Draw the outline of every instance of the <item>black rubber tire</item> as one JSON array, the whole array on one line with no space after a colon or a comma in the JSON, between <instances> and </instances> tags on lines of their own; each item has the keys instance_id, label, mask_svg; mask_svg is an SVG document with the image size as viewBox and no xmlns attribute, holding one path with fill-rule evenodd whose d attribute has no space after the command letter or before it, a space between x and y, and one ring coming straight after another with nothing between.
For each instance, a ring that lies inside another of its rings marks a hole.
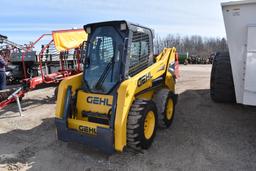
<instances>
[{"instance_id":1,"label":"black rubber tire","mask_svg":"<svg viewBox=\"0 0 256 171\"><path fill-rule=\"evenodd\" d=\"M151 101L136 99L132 105L130 111L128 115L127 124L127 145L130 147L138 149L148 149L151 145L154 139L156 133L157 125L157 111L155 103ZM155 118L155 125L154 130L152 135L148 140L145 136L144 133L144 125L146 116L149 111L153 111Z\"/></svg>"},{"instance_id":2,"label":"black rubber tire","mask_svg":"<svg viewBox=\"0 0 256 171\"><path fill-rule=\"evenodd\" d=\"M54 90L54 99L57 100L58 92L58 86L59 88L58 84Z\"/></svg>"},{"instance_id":3,"label":"black rubber tire","mask_svg":"<svg viewBox=\"0 0 256 171\"><path fill-rule=\"evenodd\" d=\"M158 126L162 128L169 128L171 125L173 121L175 110L175 102L173 93L166 88L165 88L156 92L153 97L153 101L155 102L157 108L158 116ZM173 103L173 109L172 118L170 119L168 119L166 115L167 109L167 103L169 99L172 99Z\"/></svg>"},{"instance_id":4,"label":"black rubber tire","mask_svg":"<svg viewBox=\"0 0 256 171\"><path fill-rule=\"evenodd\" d=\"M216 102L233 103L237 102L236 101L234 85L232 71L229 53L227 52L220 52L222 53L217 53L214 59L212 67L210 85L210 92L212 100Z\"/></svg>"}]
</instances>

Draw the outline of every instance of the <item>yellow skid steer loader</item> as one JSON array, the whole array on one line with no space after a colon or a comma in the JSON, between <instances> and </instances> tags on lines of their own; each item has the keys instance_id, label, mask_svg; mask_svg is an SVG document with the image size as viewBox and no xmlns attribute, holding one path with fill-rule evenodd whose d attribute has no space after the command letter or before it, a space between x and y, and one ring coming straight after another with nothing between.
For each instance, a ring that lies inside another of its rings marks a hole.
<instances>
[{"instance_id":1,"label":"yellow skid steer loader","mask_svg":"<svg viewBox=\"0 0 256 171\"><path fill-rule=\"evenodd\" d=\"M59 86L57 98L56 115L56 122L58 140L67 141L73 141L96 147L108 153L112 153L115 151L123 151L125 147L130 147L138 149L148 149L152 143L155 136L157 127L169 127L173 120L175 105L177 101L177 96L175 93L176 68L177 54L175 48L166 48L158 56L154 57L153 52L153 33L151 29L124 21L111 21L85 25L84 28L88 35L88 39L85 47L82 51L84 66L84 72L81 74L64 79Z\"/></svg>"}]
</instances>

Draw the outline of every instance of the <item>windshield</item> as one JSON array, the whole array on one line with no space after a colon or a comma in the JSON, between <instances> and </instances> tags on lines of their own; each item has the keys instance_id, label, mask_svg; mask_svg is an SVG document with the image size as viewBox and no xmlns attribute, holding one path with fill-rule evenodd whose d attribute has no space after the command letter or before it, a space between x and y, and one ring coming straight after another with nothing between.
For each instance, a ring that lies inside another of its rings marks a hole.
<instances>
[{"instance_id":1,"label":"windshield","mask_svg":"<svg viewBox=\"0 0 256 171\"><path fill-rule=\"evenodd\" d=\"M92 34L88 41L87 56L86 54L84 73L84 79L88 87L92 92L105 93L109 92L116 84L119 80L120 74L120 57L122 48L120 48L122 45L122 38L115 29L114 27L110 26L103 26L105 27L100 27L95 30Z\"/></svg>"}]
</instances>

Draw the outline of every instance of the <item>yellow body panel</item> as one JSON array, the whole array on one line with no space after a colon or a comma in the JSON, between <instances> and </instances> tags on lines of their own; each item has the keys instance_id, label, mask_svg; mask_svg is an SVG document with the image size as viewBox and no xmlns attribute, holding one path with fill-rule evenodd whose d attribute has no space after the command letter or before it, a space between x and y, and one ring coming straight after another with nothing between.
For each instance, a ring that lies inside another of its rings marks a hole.
<instances>
[{"instance_id":1,"label":"yellow body panel","mask_svg":"<svg viewBox=\"0 0 256 171\"><path fill-rule=\"evenodd\" d=\"M125 147L127 142L126 135L126 131L127 119L130 108L134 100L135 96L135 94L141 92L141 91L151 87L152 85L152 81L162 75L166 72L169 81L173 81L171 73L167 72L169 67L170 63L175 61L175 57L176 49L174 48L167 48L157 57L156 58L156 63L155 63L146 69L136 75L125 81L121 84L118 90L117 106L116 110L115 129L114 133L115 135L115 149L118 151L123 151L124 145ZM145 75L147 74L151 75L151 79L149 79L146 83L139 87L138 86L137 84L139 79ZM170 82L166 81L166 87L167 85L170 89L170 90L174 92L174 81L169 83Z\"/></svg>"},{"instance_id":2,"label":"yellow body panel","mask_svg":"<svg viewBox=\"0 0 256 171\"><path fill-rule=\"evenodd\" d=\"M79 120L73 119L68 119L68 126L69 128L79 130L78 127L79 126L81 125L86 126L93 128L101 127L104 128L109 128L109 126L107 125L95 123L90 122L86 121Z\"/></svg>"},{"instance_id":3,"label":"yellow body panel","mask_svg":"<svg viewBox=\"0 0 256 171\"><path fill-rule=\"evenodd\" d=\"M113 100L113 96L108 95L104 95L87 93L81 90L81 91L78 92L77 103L77 115L78 119L82 119L83 118L81 114L82 114L82 111L99 113L104 114L108 114L110 110L112 107Z\"/></svg>"},{"instance_id":4,"label":"yellow body panel","mask_svg":"<svg viewBox=\"0 0 256 171\"><path fill-rule=\"evenodd\" d=\"M74 94L76 90L80 88L82 85L83 74L81 72L80 74L66 78L63 80L61 82L58 89L57 101L56 108L56 112L55 114L57 118L62 118L63 113L64 109L66 93L68 86L72 86L72 93Z\"/></svg>"},{"instance_id":5,"label":"yellow body panel","mask_svg":"<svg viewBox=\"0 0 256 171\"><path fill-rule=\"evenodd\" d=\"M152 97L155 91L151 90L153 91L149 91L145 93L138 96L137 98L140 99L145 99L149 100L153 98Z\"/></svg>"},{"instance_id":6,"label":"yellow body panel","mask_svg":"<svg viewBox=\"0 0 256 171\"><path fill-rule=\"evenodd\" d=\"M94 131L96 134L97 130L97 127L108 128L110 127L107 125L99 124L86 121L79 120L75 119L68 119L68 128L76 130L82 133L91 134L89 135L94 135ZM83 129L80 128L83 127ZM84 129L85 128L87 129Z\"/></svg>"},{"instance_id":7,"label":"yellow body panel","mask_svg":"<svg viewBox=\"0 0 256 171\"><path fill-rule=\"evenodd\" d=\"M166 75L165 85L171 90L169 91L175 92L175 79L173 79L173 75L169 72L167 72Z\"/></svg>"}]
</instances>

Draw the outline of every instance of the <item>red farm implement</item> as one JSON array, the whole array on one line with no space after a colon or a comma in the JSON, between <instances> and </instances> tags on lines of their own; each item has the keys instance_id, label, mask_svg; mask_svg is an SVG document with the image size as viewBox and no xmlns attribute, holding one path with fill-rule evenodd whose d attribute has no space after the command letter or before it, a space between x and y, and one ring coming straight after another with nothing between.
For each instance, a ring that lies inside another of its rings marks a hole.
<instances>
[{"instance_id":1,"label":"red farm implement","mask_svg":"<svg viewBox=\"0 0 256 171\"><path fill-rule=\"evenodd\" d=\"M45 84L58 83L65 78L79 73L81 72L81 52L80 47L87 38L87 34L85 33L83 29L74 29L70 30L65 30L53 31L52 34L44 34L35 41L25 48L16 48L15 50L11 50L9 58L10 64L9 68L13 68L13 70L7 70L9 75L7 75L10 84L15 83L19 83L18 88L13 89L7 89L0 92L0 109L16 101L20 110L20 104L19 100L29 91L35 88L40 85ZM39 42L43 43L40 50L38 54L33 49L41 43Z\"/></svg>"}]
</instances>

